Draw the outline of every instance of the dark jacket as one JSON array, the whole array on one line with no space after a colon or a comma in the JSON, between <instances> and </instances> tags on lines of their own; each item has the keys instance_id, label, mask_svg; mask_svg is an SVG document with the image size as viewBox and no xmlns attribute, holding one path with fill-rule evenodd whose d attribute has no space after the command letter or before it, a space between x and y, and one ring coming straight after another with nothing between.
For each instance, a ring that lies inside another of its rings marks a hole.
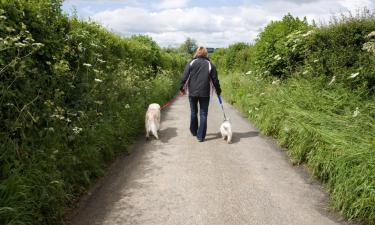
<instances>
[{"instance_id":1,"label":"dark jacket","mask_svg":"<svg viewBox=\"0 0 375 225\"><path fill-rule=\"evenodd\" d=\"M193 59L193 60L186 64L185 69L183 73L182 78L180 89L182 91L184 91L186 82L187 82L187 87L189 92L189 96L198 97L210 97L210 81L213 85L218 96L221 94L221 90L216 68L210 61L207 57L198 57Z\"/></svg>"}]
</instances>

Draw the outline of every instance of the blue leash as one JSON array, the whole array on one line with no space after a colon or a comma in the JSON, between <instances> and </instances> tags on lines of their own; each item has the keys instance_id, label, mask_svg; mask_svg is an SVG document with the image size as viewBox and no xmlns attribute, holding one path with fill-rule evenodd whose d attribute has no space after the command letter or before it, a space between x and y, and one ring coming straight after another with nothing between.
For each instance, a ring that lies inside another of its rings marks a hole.
<instances>
[{"instance_id":1,"label":"blue leash","mask_svg":"<svg viewBox=\"0 0 375 225\"><path fill-rule=\"evenodd\" d=\"M221 97L220 95L217 95L219 102L221 106L224 117L224 121L227 121L227 119L224 109Z\"/></svg>"}]
</instances>

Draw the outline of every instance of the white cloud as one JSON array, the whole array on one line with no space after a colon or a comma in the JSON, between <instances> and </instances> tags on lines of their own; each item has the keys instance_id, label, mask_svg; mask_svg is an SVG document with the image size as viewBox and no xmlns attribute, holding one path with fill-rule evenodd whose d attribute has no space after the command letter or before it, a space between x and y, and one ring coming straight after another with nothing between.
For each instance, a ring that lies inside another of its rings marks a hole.
<instances>
[{"instance_id":1,"label":"white cloud","mask_svg":"<svg viewBox=\"0 0 375 225\"><path fill-rule=\"evenodd\" d=\"M340 4L348 10L351 11L355 11L361 8L365 7L371 9L375 8L374 7L374 1L368 0L354 0L356 1L350 0L341 0L340 3Z\"/></svg>"},{"instance_id":2,"label":"white cloud","mask_svg":"<svg viewBox=\"0 0 375 225\"><path fill-rule=\"evenodd\" d=\"M154 4L154 7L158 9L167 9L182 8L186 7L189 1L190 0L161 0L163 1Z\"/></svg>"},{"instance_id":3,"label":"white cloud","mask_svg":"<svg viewBox=\"0 0 375 225\"><path fill-rule=\"evenodd\" d=\"M191 37L197 40L201 44L210 47L223 47L238 41L247 42L252 42L263 27L272 20L280 19L289 12L293 15L301 17L306 16L310 22L313 19L317 21L326 21L335 13L366 7L372 9L374 5L372 0L306 0L302 1L290 0L267 0L260 3L249 3L237 6L213 7L209 8L199 7L187 7L189 0L162 0L158 6L154 5L148 8L136 6L131 7L129 6L112 10L102 11L93 15L92 18L111 29L124 35L141 34L145 34L150 36L156 40L161 46L175 45L183 42L187 37Z\"/></svg>"}]
</instances>

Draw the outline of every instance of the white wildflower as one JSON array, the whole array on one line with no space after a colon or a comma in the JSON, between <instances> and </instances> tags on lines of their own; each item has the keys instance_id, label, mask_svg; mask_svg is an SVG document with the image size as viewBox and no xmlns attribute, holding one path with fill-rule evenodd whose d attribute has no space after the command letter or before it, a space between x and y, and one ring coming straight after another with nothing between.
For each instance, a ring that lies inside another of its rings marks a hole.
<instances>
[{"instance_id":1,"label":"white wildflower","mask_svg":"<svg viewBox=\"0 0 375 225\"><path fill-rule=\"evenodd\" d=\"M68 118L66 118L66 122L70 122L72 121Z\"/></svg>"},{"instance_id":2,"label":"white wildflower","mask_svg":"<svg viewBox=\"0 0 375 225\"><path fill-rule=\"evenodd\" d=\"M43 47L45 45L41 43L33 43L32 46L41 47Z\"/></svg>"},{"instance_id":3,"label":"white wildflower","mask_svg":"<svg viewBox=\"0 0 375 225\"><path fill-rule=\"evenodd\" d=\"M7 17L2 15L1 17L0 15L0 19L3 20L7 19Z\"/></svg>"},{"instance_id":4,"label":"white wildflower","mask_svg":"<svg viewBox=\"0 0 375 225\"><path fill-rule=\"evenodd\" d=\"M49 127L47 128L43 128L46 130L52 132L54 132L54 128L53 127Z\"/></svg>"},{"instance_id":5,"label":"white wildflower","mask_svg":"<svg viewBox=\"0 0 375 225\"><path fill-rule=\"evenodd\" d=\"M333 76L331 80L328 85L332 85L335 81L336 80L336 76Z\"/></svg>"},{"instance_id":6,"label":"white wildflower","mask_svg":"<svg viewBox=\"0 0 375 225\"><path fill-rule=\"evenodd\" d=\"M96 60L101 63L104 63L107 62L99 58Z\"/></svg>"},{"instance_id":7,"label":"white wildflower","mask_svg":"<svg viewBox=\"0 0 375 225\"><path fill-rule=\"evenodd\" d=\"M101 79L95 78L95 82L99 83L103 82Z\"/></svg>"},{"instance_id":8,"label":"white wildflower","mask_svg":"<svg viewBox=\"0 0 375 225\"><path fill-rule=\"evenodd\" d=\"M301 36L306 37L312 34L313 32L313 30L311 30L306 33Z\"/></svg>"},{"instance_id":9,"label":"white wildflower","mask_svg":"<svg viewBox=\"0 0 375 225\"><path fill-rule=\"evenodd\" d=\"M308 69L307 71L306 69L303 73L303 75L305 75L309 73Z\"/></svg>"},{"instance_id":10,"label":"white wildflower","mask_svg":"<svg viewBox=\"0 0 375 225\"><path fill-rule=\"evenodd\" d=\"M4 105L9 106L14 106L14 104L12 103L7 103Z\"/></svg>"},{"instance_id":11,"label":"white wildflower","mask_svg":"<svg viewBox=\"0 0 375 225\"><path fill-rule=\"evenodd\" d=\"M375 54L375 42L373 41L369 41L371 42L365 42L367 43L363 44L362 50L364 50L371 53Z\"/></svg>"},{"instance_id":12,"label":"white wildflower","mask_svg":"<svg viewBox=\"0 0 375 225\"><path fill-rule=\"evenodd\" d=\"M71 130L73 130L74 134L76 134L76 135L80 133L83 129L79 127L75 127Z\"/></svg>"},{"instance_id":13,"label":"white wildflower","mask_svg":"<svg viewBox=\"0 0 375 225\"><path fill-rule=\"evenodd\" d=\"M16 31L14 28L10 27L6 27L6 31L8 32L12 32Z\"/></svg>"},{"instance_id":14,"label":"white wildflower","mask_svg":"<svg viewBox=\"0 0 375 225\"><path fill-rule=\"evenodd\" d=\"M312 62L316 63L320 60L316 59Z\"/></svg>"},{"instance_id":15,"label":"white wildflower","mask_svg":"<svg viewBox=\"0 0 375 225\"><path fill-rule=\"evenodd\" d=\"M290 130L290 128L288 127L284 127L284 130L287 134Z\"/></svg>"},{"instance_id":16,"label":"white wildflower","mask_svg":"<svg viewBox=\"0 0 375 225\"><path fill-rule=\"evenodd\" d=\"M356 109L353 113L353 117L357 117L358 116L360 112L359 111L359 107L356 107Z\"/></svg>"},{"instance_id":17,"label":"white wildflower","mask_svg":"<svg viewBox=\"0 0 375 225\"><path fill-rule=\"evenodd\" d=\"M249 75L253 72L251 70L249 71L244 74Z\"/></svg>"},{"instance_id":18,"label":"white wildflower","mask_svg":"<svg viewBox=\"0 0 375 225\"><path fill-rule=\"evenodd\" d=\"M23 47L28 46L26 44L19 42L15 43L15 46L18 47Z\"/></svg>"},{"instance_id":19,"label":"white wildflower","mask_svg":"<svg viewBox=\"0 0 375 225\"><path fill-rule=\"evenodd\" d=\"M88 63L83 63L83 66L90 67L92 67L92 65Z\"/></svg>"},{"instance_id":20,"label":"white wildflower","mask_svg":"<svg viewBox=\"0 0 375 225\"><path fill-rule=\"evenodd\" d=\"M280 80L275 80L271 83L274 85L275 85L279 84Z\"/></svg>"},{"instance_id":21,"label":"white wildflower","mask_svg":"<svg viewBox=\"0 0 375 225\"><path fill-rule=\"evenodd\" d=\"M368 38L370 38L375 37L375 31L373 31L366 36Z\"/></svg>"},{"instance_id":22,"label":"white wildflower","mask_svg":"<svg viewBox=\"0 0 375 225\"><path fill-rule=\"evenodd\" d=\"M281 59L280 55L277 55L273 58L276 60L281 60Z\"/></svg>"},{"instance_id":23,"label":"white wildflower","mask_svg":"<svg viewBox=\"0 0 375 225\"><path fill-rule=\"evenodd\" d=\"M353 73L347 78L351 79L357 77L359 74L359 72L355 72L357 73Z\"/></svg>"},{"instance_id":24,"label":"white wildflower","mask_svg":"<svg viewBox=\"0 0 375 225\"><path fill-rule=\"evenodd\" d=\"M96 69L94 69L92 70L96 73L99 73L100 71Z\"/></svg>"},{"instance_id":25,"label":"white wildflower","mask_svg":"<svg viewBox=\"0 0 375 225\"><path fill-rule=\"evenodd\" d=\"M55 114L54 114L49 117L54 118L56 118L61 120L65 120L65 117L61 115Z\"/></svg>"},{"instance_id":26,"label":"white wildflower","mask_svg":"<svg viewBox=\"0 0 375 225\"><path fill-rule=\"evenodd\" d=\"M130 107L129 103L128 105L127 103L125 106L126 109L129 109Z\"/></svg>"}]
</instances>

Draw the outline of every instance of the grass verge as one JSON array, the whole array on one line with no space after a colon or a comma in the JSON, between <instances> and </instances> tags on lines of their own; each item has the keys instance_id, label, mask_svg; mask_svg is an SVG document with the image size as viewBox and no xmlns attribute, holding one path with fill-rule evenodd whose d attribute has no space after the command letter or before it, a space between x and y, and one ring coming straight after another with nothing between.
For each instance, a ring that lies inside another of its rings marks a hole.
<instances>
[{"instance_id":1,"label":"grass verge","mask_svg":"<svg viewBox=\"0 0 375 225\"><path fill-rule=\"evenodd\" d=\"M285 148L293 163L297 164L306 163L311 173L327 185L330 195L332 207L338 210L346 217L351 220L358 219L368 224L375 224L375 97L364 97L360 91L354 92L339 84L328 85L326 78L300 77L294 77L283 81L259 76L251 76L238 73L231 73L221 77L224 97L242 111L264 134L272 136L278 140L280 145Z\"/></svg>"}]
</instances>

